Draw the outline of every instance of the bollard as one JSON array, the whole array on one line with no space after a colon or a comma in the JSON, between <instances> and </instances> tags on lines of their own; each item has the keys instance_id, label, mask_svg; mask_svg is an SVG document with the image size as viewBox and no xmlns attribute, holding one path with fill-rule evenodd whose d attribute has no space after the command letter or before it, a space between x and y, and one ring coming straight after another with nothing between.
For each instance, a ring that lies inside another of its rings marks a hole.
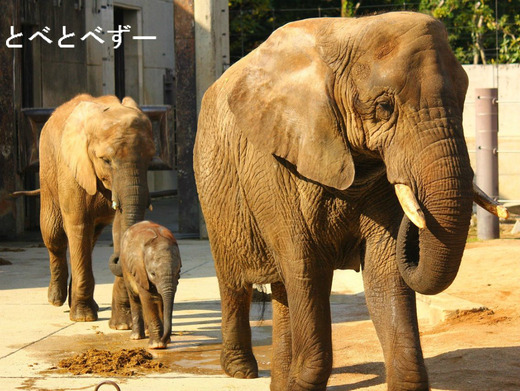
<instances>
[{"instance_id":1,"label":"bollard","mask_svg":"<svg viewBox=\"0 0 520 391\"><path fill-rule=\"evenodd\" d=\"M498 88L476 88L476 95L475 109L476 113L476 185L492 198L498 200ZM479 239L486 240L499 238L499 219L477 205L477 235Z\"/></svg>"}]
</instances>

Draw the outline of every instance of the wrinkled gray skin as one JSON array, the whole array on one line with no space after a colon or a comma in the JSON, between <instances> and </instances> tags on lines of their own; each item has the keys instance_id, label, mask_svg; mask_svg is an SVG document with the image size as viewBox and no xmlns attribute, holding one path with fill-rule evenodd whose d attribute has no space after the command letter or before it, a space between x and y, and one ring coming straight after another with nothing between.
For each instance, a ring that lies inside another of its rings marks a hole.
<instances>
[{"instance_id":1,"label":"wrinkled gray skin","mask_svg":"<svg viewBox=\"0 0 520 391\"><path fill-rule=\"evenodd\" d=\"M116 274L123 277L130 300L132 319L132 328L131 339L141 339L145 337L145 324L149 333L149 347L156 349L166 348L167 344L170 340L172 324L172 315L174 299L180 274L181 260L177 243L170 230L164 227L149 221L143 221L130 227L122 237L119 265L120 269L112 269Z\"/></svg>"},{"instance_id":2,"label":"wrinkled gray skin","mask_svg":"<svg viewBox=\"0 0 520 391\"><path fill-rule=\"evenodd\" d=\"M333 269L362 269L368 308L384 351L388 390L427 390L429 385L419 339L414 292L435 294L449 286L457 274L466 239L472 207L472 172L463 134L462 113L468 79L449 47L444 25L428 16L411 13L391 13L359 19L313 19L291 23L279 29L261 46L233 66L206 92L202 104L194 153L194 167L201 206L206 221L219 282L222 304L222 368L233 377L257 377L257 364L252 352L249 313L252 283L271 283L273 295L273 329L272 390L325 390L332 366L330 295ZM393 188L398 184L408 185L423 211L426 228L419 230L403 213Z\"/></svg>"}]
</instances>

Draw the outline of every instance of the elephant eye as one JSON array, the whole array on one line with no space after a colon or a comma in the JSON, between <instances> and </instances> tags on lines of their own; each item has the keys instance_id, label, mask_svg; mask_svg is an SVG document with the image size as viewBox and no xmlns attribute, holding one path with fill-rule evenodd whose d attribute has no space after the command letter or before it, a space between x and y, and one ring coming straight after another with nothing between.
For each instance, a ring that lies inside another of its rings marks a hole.
<instances>
[{"instance_id":1,"label":"elephant eye","mask_svg":"<svg viewBox=\"0 0 520 391\"><path fill-rule=\"evenodd\" d=\"M111 163L110 159L105 157L103 157L101 158L104 163L108 165L112 164Z\"/></svg>"},{"instance_id":2,"label":"elephant eye","mask_svg":"<svg viewBox=\"0 0 520 391\"><path fill-rule=\"evenodd\" d=\"M387 98L381 100L376 103L376 116L378 120L388 120L392 114L393 110L393 105L391 100Z\"/></svg>"}]
</instances>

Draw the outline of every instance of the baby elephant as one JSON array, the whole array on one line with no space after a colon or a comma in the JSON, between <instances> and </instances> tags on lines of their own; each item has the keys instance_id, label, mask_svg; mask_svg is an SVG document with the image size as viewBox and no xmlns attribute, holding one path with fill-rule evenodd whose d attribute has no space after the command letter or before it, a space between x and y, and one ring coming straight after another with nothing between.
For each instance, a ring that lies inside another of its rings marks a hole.
<instances>
[{"instance_id":1,"label":"baby elephant","mask_svg":"<svg viewBox=\"0 0 520 391\"><path fill-rule=\"evenodd\" d=\"M145 337L145 322L148 329L150 338L149 343L149 348L160 349L165 348L170 340L173 304L180 274L181 262L178 246L176 240L170 230L158 224L148 221L142 221L130 227L124 234L122 238L120 256L120 273L124 280L129 295L132 318L132 328L131 339L141 339Z\"/></svg>"}]
</instances>

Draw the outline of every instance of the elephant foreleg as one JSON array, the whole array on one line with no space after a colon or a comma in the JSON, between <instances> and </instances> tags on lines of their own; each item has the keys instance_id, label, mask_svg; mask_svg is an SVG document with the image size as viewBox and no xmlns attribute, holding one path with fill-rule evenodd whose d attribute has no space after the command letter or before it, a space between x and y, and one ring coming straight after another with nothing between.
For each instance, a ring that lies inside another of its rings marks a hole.
<instances>
[{"instance_id":1,"label":"elephant foreleg","mask_svg":"<svg viewBox=\"0 0 520 391\"><path fill-rule=\"evenodd\" d=\"M286 389L293 391L300 390L325 390L332 368L331 312L329 299L333 273L332 269L316 267L319 263L303 258L281 262L283 271L289 307L292 336L292 360Z\"/></svg>"},{"instance_id":2,"label":"elephant foreleg","mask_svg":"<svg viewBox=\"0 0 520 391\"><path fill-rule=\"evenodd\" d=\"M132 316L130 306L130 302L124 280L122 277L115 277L113 286L111 310L112 310L111 317L109 323L110 328L118 330L130 330L132 326Z\"/></svg>"},{"instance_id":3,"label":"elephant foreleg","mask_svg":"<svg viewBox=\"0 0 520 391\"><path fill-rule=\"evenodd\" d=\"M69 293L70 307L70 319L73 321L93 321L97 320L97 313L98 307L93 297L94 289L94 277L92 269L92 247L94 232L94 227L81 221L77 223L70 221L65 225L69 242L71 265L71 289Z\"/></svg>"},{"instance_id":4,"label":"elephant foreleg","mask_svg":"<svg viewBox=\"0 0 520 391\"><path fill-rule=\"evenodd\" d=\"M149 336L149 348L156 349L162 349L167 347L168 341L163 341L162 338L164 329L163 320L160 309L159 309L162 305L161 301L149 292L139 288L139 296L142 306L145 324L147 325Z\"/></svg>"},{"instance_id":5,"label":"elephant foreleg","mask_svg":"<svg viewBox=\"0 0 520 391\"><path fill-rule=\"evenodd\" d=\"M132 325L132 316L130 308L130 300L122 277L115 277L112 294L111 317L109 323L109 328L120 330L129 330ZM120 253L121 223L121 213L119 210L115 215L112 231L114 250L114 256L118 258Z\"/></svg>"},{"instance_id":6,"label":"elephant foreleg","mask_svg":"<svg viewBox=\"0 0 520 391\"><path fill-rule=\"evenodd\" d=\"M145 328L143 315L143 311L140 299L138 295L130 292L129 295L131 311L132 321L132 332L130 336L130 339L136 340L145 338Z\"/></svg>"},{"instance_id":7,"label":"elephant foreleg","mask_svg":"<svg viewBox=\"0 0 520 391\"><path fill-rule=\"evenodd\" d=\"M240 378L254 378L258 377L258 368L256 360L253 354L251 342L251 330L249 321L250 301L251 301L252 289L251 285L242 288L234 289L228 287L225 283L219 282L221 298L222 320L222 338L221 365L226 374L233 377Z\"/></svg>"},{"instance_id":8,"label":"elephant foreleg","mask_svg":"<svg viewBox=\"0 0 520 391\"><path fill-rule=\"evenodd\" d=\"M287 293L282 282L271 284L272 296L273 318L272 347L271 372L271 383L270 387L272 391L279 390L286 390L291 363L292 355L292 344L291 327L289 311L287 299Z\"/></svg>"},{"instance_id":9,"label":"elephant foreleg","mask_svg":"<svg viewBox=\"0 0 520 391\"><path fill-rule=\"evenodd\" d=\"M395 251L387 250L396 248L391 245L385 246L380 240L378 245L367 244L367 248L363 273L366 300L370 315L382 346L385 359L387 386L389 390L429 390L428 379L420 344L415 301L415 293L405 284L400 275L395 260Z\"/></svg>"}]
</instances>

